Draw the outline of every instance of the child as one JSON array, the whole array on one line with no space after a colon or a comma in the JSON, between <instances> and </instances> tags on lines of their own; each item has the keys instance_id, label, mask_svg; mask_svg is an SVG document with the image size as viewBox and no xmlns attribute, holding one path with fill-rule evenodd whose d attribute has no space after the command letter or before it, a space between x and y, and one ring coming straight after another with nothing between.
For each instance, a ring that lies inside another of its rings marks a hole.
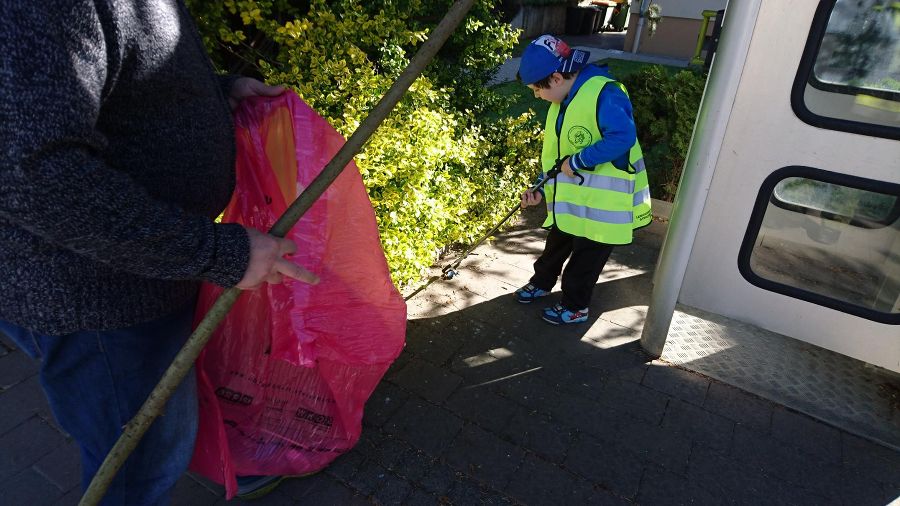
<instances>
[{"instance_id":1,"label":"child","mask_svg":"<svg viewBox=\"0 0 900 506\"><path fill-rule=\"evenodd\" d=\"M526 191L522 196L522 207L537 205L543 200L547 201L548 216L543 226L549 229L544 251L534 265L535 273L530 282L515 292L518 301L525 304L547 295L556 283L566 258L569 262L562 274L562 303L543 309L542 319L554 325L586 322L593 289L614 245L631 243L633 229L649 224L651 218L649 189L640 146L637 142L631 104L623 86L610 76L606 67L587 64L589 52L570 49L564 41L550 35L543 35L527 46L522 57L518 77L539 98L552 102L547 116L541 161L544 177L555 166L559 166L560 174L551 176L541 192Z\"/></svg>"}]
</instances>

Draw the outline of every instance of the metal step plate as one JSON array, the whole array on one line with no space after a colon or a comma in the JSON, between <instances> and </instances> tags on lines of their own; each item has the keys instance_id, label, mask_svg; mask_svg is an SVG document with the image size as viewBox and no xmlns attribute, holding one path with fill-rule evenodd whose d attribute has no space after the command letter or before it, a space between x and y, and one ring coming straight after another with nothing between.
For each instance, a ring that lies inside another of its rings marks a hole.
<instances>
[{"instance_id":1,"label":"metal step plate","mask_svg":"<svg viewBox=\"0 0 900 506\"><path fill-rule=\"evenodd\" d=\"M900 450L900 382L896 374L849 357L745 323L680 304L675 311L661 359L671 363L703 374L791 408L850 432Z\"/></svg>"}]
</instances>

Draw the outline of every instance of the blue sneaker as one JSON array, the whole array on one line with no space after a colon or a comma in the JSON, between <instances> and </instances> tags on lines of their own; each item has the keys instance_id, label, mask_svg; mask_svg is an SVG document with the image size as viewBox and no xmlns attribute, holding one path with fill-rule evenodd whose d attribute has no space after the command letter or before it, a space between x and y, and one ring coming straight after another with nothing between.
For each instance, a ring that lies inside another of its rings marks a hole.
<instances>
[{"instance_id":1,"label":"blue sneaker","mask_svg":"<svg viewBox=\"0 0 900 506\"><path fill-rule=\"evenodd\" d=\"M518 302L525 304L531 303L535 299L548 295L550 292L539 288L529 282L528 284L516 290L515 294Z\"/></svg>"},{"instance_id":2,"label":"blue sneaker","mask_svg":"<svg viewBox=\"0 0 900 506\"><path fill-rule=\"evenodd\" d=\"M543 310L542 319L547 322L555 325L564 324L572 324L585 322L588 318L588 308L575 311L569 310L558 304L552 307L546 308Z\"/></svg>"}]
</instances>

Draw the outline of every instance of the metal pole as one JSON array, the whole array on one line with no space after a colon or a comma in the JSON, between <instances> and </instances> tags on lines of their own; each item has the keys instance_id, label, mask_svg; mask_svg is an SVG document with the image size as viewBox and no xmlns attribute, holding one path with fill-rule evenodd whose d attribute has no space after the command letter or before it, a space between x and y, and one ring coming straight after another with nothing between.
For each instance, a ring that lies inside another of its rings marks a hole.
<instances>
[{"instance_id":1,"label":"metal pole","mask_svg":"<svg viewBox=\"0 0 900 506\"><path fill-rule=\"evenodd\" d=\"M457 0L388 91L322 171L292 204L268 232L282 238L338 176L393 109L405 92L430 62L471 8L475 0ZM103 497L116 474L137 445L152 423L162 412L165 404L190 370L200 352L239 296L241 291L235 287L223 292L184 345L138 412L125 427L123 433L109 452L79 503L80 506L92 506L98 504Z\"/></svg>"},{"instance_id":2,"label":"metal pole","mask_svg":"<svg viewBox=\"0 0 900 506\"><path fill-rule=\"evenodd\" d=\"M638 16L639 16L638 22L636 28L632 46L631 51L633 53L637 53L638 48L640 44L640 36L641 36L644 23L644 12L646 11L649 0L642 0L639 6Z\"/></svg>"},{"instance_id":3,"label":"metal pole","mask_svg":"<svg viewBox=\"0 0 900 506\"><path fill-rule=\"evenodd\" d=\"M658 358L662 353L687 266L718 159L762 0L742 0L728 2L728 27L722 31L721 43L714 57L714 63L707 82L675 200L672 214L656 270L652 295L640 342L646 353Z\"/></svg>"}]
</instances>

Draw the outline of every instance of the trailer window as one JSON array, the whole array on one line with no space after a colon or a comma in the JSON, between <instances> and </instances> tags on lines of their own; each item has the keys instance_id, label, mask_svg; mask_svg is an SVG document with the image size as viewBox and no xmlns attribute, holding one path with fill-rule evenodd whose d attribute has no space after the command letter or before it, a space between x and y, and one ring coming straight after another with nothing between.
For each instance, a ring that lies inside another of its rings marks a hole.
<instances>
[{"instance_id":1,"label":"trailer window","mask_svg":"<svg viewBox=\"0 0 900 506\"><path fill-rule=\"evenodd\" d=\"M883 323L900 324L900 186L806 167L786 167L775 172L763 183L740 254L739 267L742 275L754 285Z\"/></svg>"},{"instance_id":2,"label":"trailer window","mask_svg":"<svg viewBox=\"0 0 900 506\"><path fill-rule=\"evenodd\" d=\"M866 228L877 228L887 226L895 222L900 214L900 199L894 196L858 189L806 178L788 177L778 182L772 192L771 203L786 210Z\"/></svg>"},{"instance_id":3,"label":"trailer window","mask_svg":"<svg viewBox=\"0 0 900 506\"><path fill-rule=\"evenodd\" d=\"M792 105L798 116L805 121L816 126L877 136L900 139L900 56L900 3L895 0L826 0L821 3L814 20L792 92Z\"/></svg>"}]
</instances>

